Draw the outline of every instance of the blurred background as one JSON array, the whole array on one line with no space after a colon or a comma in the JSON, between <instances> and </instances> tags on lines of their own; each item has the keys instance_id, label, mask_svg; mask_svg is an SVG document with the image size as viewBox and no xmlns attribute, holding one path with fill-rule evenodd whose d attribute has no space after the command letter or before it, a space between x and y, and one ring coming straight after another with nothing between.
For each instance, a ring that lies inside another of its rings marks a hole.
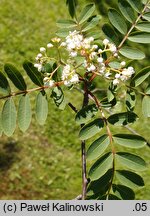
<instances>
[{"instance_id":1,"label":"blurred background","mask_svg":"<svg viewBox=\"0 0 150 216\"><path fill-rule=\"evenodd\" d=\"M34 112L35 102L35 95L30 100L32 100L33 113L32 123L26 133L23 133L17 128L13 136L8 138L4 134L0 139L0 199L73 199L81 193L81 170L80 147L80 143L78 139L78 134L79 128L74 121L74 113L68 108L63 111L58 110L55 106L53 102L49 99L49 115L45 126L39 126L36 121ZM35 57L39 51L39 48L46 45L54 35L54 33L57 29L55 23L57 19L65 18L69 17L68 11L65 4L65 0L61 1L57 0L28 0L24 1L18 0L0 0L0 70L3 71L3 63L10 62L15 65L22 73L28 83L28 86L32 88L31 83L25 74L22 68L22 64L25 59L30 60L34 62ZM145 187L141 190L137 190L137 199L150 199L150 149L146 147L141 150L132 151L142 156L148 162L148 169L144 172L140 173L145 181ZM97 0L93 1L83 0L79 0L80 5L79 9L88 2L95 2L97 6L97 10L103 15L100 26L106 21L107 11L109 7L116 7L117 0ZM139 112L141 106L140 102L137 102L138 107L136 111L142 119L142 125L140 121L134 124L134 129L138 131L145 138L149 139L150 124ZM82 99L79 93L74 90L70 94L76 94L78 107L79 107ZM142 67L143 62L139 62L138 67ZM1 109L3 101L0 101L0 109ZM147 54L150 49L145 47ZM143 63L147 65L148 58ZM68 95L71 101L71 95ZM18 101L17 99L16 106Z\"/></svg>"}]
</instances>

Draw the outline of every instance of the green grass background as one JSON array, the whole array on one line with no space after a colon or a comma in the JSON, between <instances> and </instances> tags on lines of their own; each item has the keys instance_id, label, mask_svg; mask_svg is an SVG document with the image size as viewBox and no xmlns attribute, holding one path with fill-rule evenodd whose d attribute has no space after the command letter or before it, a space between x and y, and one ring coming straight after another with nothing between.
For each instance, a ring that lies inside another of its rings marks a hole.
<instances>
[{"instance_id":1,"label":"green grass background","mask_svg":"<svg viewBox=\"0 0 150 216\"><path fill-rule=\"evenodd\" d=\"M3 135L0 139L0 199L72 199L81 193L81 170L80 143L78 139L78 134L79 128L74 121L74 114L68 106L63 112L57 109L51 100L49 100L49 114L45 126L39 126L35 120L34 108L35 104L35 95L31 97L32 103L33 113L32 123L28 131L24 134L17 128L13 136L9 138ZM0 69L3 70L3 63L10 62L18 67L31 87L30 81L24 73L21 65L25 59L33 61L41 46L45 46L50 40L57 28L55 24L56 20L62 18L67 17L68 12L64 1L54 0L28 0L24 1L16 0L0 0ZM148 168L142 175L145 181L145 187L136 191L136 199L150 199L150 183L149 179L150 173L150 151L148 147L141 149L135 152L144 157L148 164ZM134 128L142 135L149 140L150 124L140 113L141 104L139 102L137 110L142 120L142 125L140 121L134 124ZM70 100L74 103L74 93L76 97L78 108L81 103L81 97L74 89L69 96ZM82 1L83 4L87 1ZM0 102L1 107L3 102Z\"/></svg>"}]
</instances>

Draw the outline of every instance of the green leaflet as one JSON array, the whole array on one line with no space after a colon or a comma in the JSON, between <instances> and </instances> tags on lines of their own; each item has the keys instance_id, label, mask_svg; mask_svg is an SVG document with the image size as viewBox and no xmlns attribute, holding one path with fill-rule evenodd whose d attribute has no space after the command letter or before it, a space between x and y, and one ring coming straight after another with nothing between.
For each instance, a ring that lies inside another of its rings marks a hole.
<instances>
[{"instance_id":1,"label":"green leaflet","mask_svg":"<svg viewBox=\"0 0 150 216\"><path fill-rule=\"evenodd\" d=\"M72 18L75 16L75 12L77 4L77 0L66 0L66 3L68 7L69 12Z\"/></svg>"},{"instance_id":2,"label":"green leaflet","mask_svg":"<svg viewBox=\"0 0 150 216\"><path fill-rule=\"evenodd\" d=\"M134 191L130 188L123 185L116 184L118 185L114 184L113 183L113 188L112 186L114 194L119 198L125 200L133 200L135 197Z\"/></svg>"},{"instance_id":3,"label":"green leaflet","mask_svg":"<svg viewBox=\"0 0 150 216\"><path fill-rule=\"evenodd\" d=\"M135 48L130 48L132 47L123 46L125 47L122 47L119 51L122 55L130 59L136 59L140 60L144 58L145 58L145 54L141 51Z\"/></svg>"},{"instance_id":4,"label":"green leaflet","mask_svg":"<svg viewBox=\"0 0 150 216\"><path fill-rule=\"evenodd\" d=\"M56 35L63 38L67 37L69 33L69 29L65 29L67 28L63 29L58 29L60 30L56 31Z\"/></svg>"},{"instance_id":5,"label":"green leaflet","mask_svg":"<svg viewBox=\"0 0 150 216\"><path fill-rule=\"evenodd\" d=\"M87 151L87 159L89 160L93 160L100 156L106 149L108 146L110 142L110 140L108 136L108 134L107 136L106 134L102 136L93 142L90 146Z\"/></svg>"},{"instance_id":6,"label":"green leaflet","mask_svg":"<svg viewBox=\"0 0 150 216\"><path fill-rule=\"evenodd\" d=\"M119 42L118 37L113 27L109 24L104 24L102 28L103 31L106 36L109 40L117 45L119 45Z\"/></svg>"},{"instance_id":7,"label":"green leaflet","mask_svg":"<svg viewBox=\"0 0 150 216\"><path fill-rule=\"evenodd\" d=\"M129 36L128 39L133 42L137 43L141 43L145 44L150 43L150 33L146 33L140 32L141 33L137 32L139 33L134 33Z\"/></svg>"},{"instance_id":8,"label":"green leaflet","mask_svg":"<svg viewBox=\"0 0 150 216\"><path fill-rule=\"evenodd\" d=\"M141 12L143 8L142 9L142 5L141 0L135 0L137 1L133 0L127 0L130 5L131 5L133 9L137 11L139 14Z\"/></svg>"},{"instance_id":9,"label":"green leaflet","mask_svg":"<svg viewBox=\"0 0 150 216\"><path fill-rule=\"evenodd\" d=\"M137 171L144 171L146 168L146 164L144 160L140 157L136 155L130 153L124 152L117 152L116 154L116 158L118 162L119 163L120 163L125 166L126 166L131 169Z\"/></svg>"},{"instance_id":10,"label":"green leaflet","mask_svg":"<svg viewBox=\"0 0 150 216\"><path fill-rule=\"evenodd\" d=\"M150 21L150 12L148 12L144 14L143 17L145 19L149 21Z\"/></svg>"},{"instance_id":11,"label":"green leaflet","mask_svg":"<svg viewBox=\"0 0 150 216\"><path fill-rule=\"evenodd\" d=\"M81 140L85 140L90 138L99 132L104 126L104 121L102 119L98 118L99 119L96 119L93 121L87 124L83 127L81 129L79 133L79 139Z\"/></svg>"},{"instance_id":12,"label":"green leaflet","mask_svg":"<svg viewBox=\"0 0 150 216\"><path fill-rule=\"evenodd\" d=\"M23 64L23 67L27 74L29 76L33 83L39 86L43 86L44 85L43 80L43 78L41 74L34 66L31 62L27 61L26 60Z\"/></svg>"},{"instance_id":13,"label":"green leaflet","mask_svg":"<svg viewBox=\"0 0 150 216\"><path fill-rule=\"evenodd\" d=\"M140 187L144 186L144 182L142 178L142 177L135 173L130 171L124 170L117 170L116 172L116 176L119 181L124 185L129 187L135 189L138 187Z\"/></svg>"},{"instance_id":14,"label":"green leaflet","mask_svg":"<svg viewBox=\"0 0 150 216\"><path fill-rule=\"evenodd\" d=\"M134 91L132 90L127 90L126 97L126 107L128 111L133 111L135 106L136 100L136 95Z\"/></svg>"},{"instance_id":15,"label":"green leaflet","mask_svg":"<svg viewBox=\"0 0 150 216\"><path fill-rule=\"evenodd\" d=\"M89 19L95 10L95 5L93 4L88 4L90 5L86 5L84 9L82 10L78 20L79 24L81 24L85 22L87 19L88 21L88 17Z\"/></svg>"},{"instance_id":16,"label":"green leaflet","mask_svg":"<svg viewBox=\"0 0 150 216\"><path fill-rule=\"evenodd\" d=\"M144 96L144 97L142 101L142 111L144 116L146 117L150 117L150 96Z\"/></svg>"},{"instance_id":17,"label":"green leaflet","mask_svg":"<svg viewBox=\"0 0 150 216\"><path fill-rule=\"evenodd\" d=\"M131 82L131 86L133 86L137 87L138 86L147 79L150 75L150 66L147 67L143 69L137 74L132 78Z\"/></svg>"},{"instance_id":18,"label":"green leaflet","mask_svg":"<svg viewBox=\"0 0 150 216\"><path fill-rule=\"evenodd\" d=\"M35 112L36 118L38 122L40 125L44 125L45 122L47 118L48 112L48 102L46 98L46 95L42 95L44 94L41 92L39 92L36 98L36 108Z\"/></svg>"},{"instance_id":19,"label":"green leaflet","mask_svg":"<svg viewBox=\"0 0 150 216\"><path fill-rule=\"evenodd\" d=\"M65 107L67 103L67 101L64 96L62 89L58 86L58 87L53 88L51 96L53 99L56 105L59 109L64 110Z\"/></svg>"},{"instance_id":20,"label":"green leaflet","mask_svg":"<svg viewBox=\"0 0 150 216\"><path fill-rule=\"evenodd\" d=\"M119 8L123 16L131 23L133 23L136 19L136 17L134 11L128 2L121 0L119 0L118 3Z\"/></svg>"},{"instance_id":21,"label":"green leaflet","mask_svg":"<svg viewBox=\"0 0 150 216\"><path fill-rule=\"evenodd\" d=\"M11 136L15 130L16 126L16 119L17 115L16 108L14 102L12 98L9 98L9 99L5 101L5 103L3 107L2 114L2 127L4 132L7 136Z\"/></svg>"},{"instance_id":22,"label":"green leaflet","mask_svg":"<svg viewBox=\"0 0 150 216\"><path fill-rule=\"evenodd\" d=\"M20 101L19 99L18 114L18 125L21 131L25 132L28 128L30 126L32 114L31 113L31 108L30 99L28 94L21 96Z\"/></svg>"},{"instance_id":23,"label":"green leaflet","mask_svg":"<svg viewBox=\"0 0 150 216\"><path fill-rule=\"evenodd\" d=\"M16 68L11 64L8 63L4 65L4 69L6 73L9 78L18 89L23 91L26 90L27 87L23 77L21 73L16 69L18 68Z\"/></svg>"},{"instance_id":24,"label":"green leaflet","mask_svg":"<svg viewBox=\"0 0 150 216\"><path fill-rule=\"evenodd\" d=\"M77 26L76 22L72 20L58 20L56 23L57 26L61 28L73 28Z\"/></svg>"},{"instance_id":25,"label":"green leaflet","mask_svg":"<svg viewBox=\"0 0 150 216\"><path fill-rule=\"evenodd\" d=\"M150 32L150 23L146 22L140 22L142 23L138 23L136 26L137 29L141 31L148 32Z\"/></svg>"},{"instance_id":26,"label":"green leaflet","mask_svg":"<svg viewBox=\"0 0 150 216\"><path fill-rule=\"evenodd\" d=\"M97 26L101 18L101 16L99 15L95 16L91 19L91 20L84 24L82 28L82 32L85 32L90 30Z\"/></svg>"},{"instance_id":27,"label":"green leaflet","mask_svg":"<svg viewBox=\"0 0 150 216\"><path fill-rule=\"evenodd\" d=\"M127 125L127 124L135 122L138 117L135 113L131 112L124 112L120 113L114 114L110 116L109 115L108 122L111 124L119 126L126 125Z\"/></svg>"},{"instance_id":28,"label":"green leaflet","mask_svg":"<svg viewBox=\"0 0 150 216\"><path fill-rule=\"evenodd\" d=\"M119 144L120 145L127 147L134 148L140 148L146 145L147 143L147 141L142 137L138 135L128 134L115 134L117 135L113 135L114 142Z\"/></svg>"},{"instance_id":29,"label":"green leaflet","mask_svg":"<svg viewBox=\"0 0 150 216\"><path fill-rule=\"evenodd\" d=\"M96 161L90 169L89 174L89 176L92 181L95 180L99 179L102 176L111 168L113 161L113 157L112 153L106 153L106 154L101 157L101 158Z\"/></svg>"},{"instance_id":30,"label":"green leaflet","mask_svg":"<svg viewBox=\"0 0 150 216\"><path fill-rule=\"evenodd\" d=\"M109 169L102 177L94 181L91 181L89 185L88 186L87 192L87 196L91 196L95 194L101 194L101 195L105 193L106 193L106 192L108 189L109 184L112 177L113 171L112 173L112 169Z\"/></svg>"},{"instance_id":31,"label":"green leaflet","mask_svg":"<svg viewBox=\"0 0 150 216\"><path fill-rule=\"evenodd\" d=\"M95 104L90 104L92 105L89 105L81 109L76 115L75 120L78 124L82 124L87 122L97 114L98 109Z\"/></svg>"},{"instance_id":32,"label":"green leaflet","mask_svg":"<svg viewBox=\"0 0 150 216\"><path fill-rule=\"evenodd\" d=\"M108 13L108 16L111 23L120 33L124 35L125 34L127 33L127 27L126 23L124 19L117 11L118 10L112 9L110 9Z\"/></svg>"},{"instance_id":33,"label":"green leaflet","mask_svg":"<svg viewBox=\"0 0 150 216\"><path fill-rule=\"evenodd\" d=\"M9 95L11 92L11 90L8 82L6 78L2 72L0 72L0 93L7 95Z\"/></svg>"},{"instance_id":34,"label":"green leaflet","mask_svg":"<svg viewBox=\"0 0 150 216\"><path fill-rule=\"evenodd\" d=\"M84 35L88 38L89 37L93 37L95 40L100 38L101 35L99 31L94 32L96 31L91 31L87 33Z\"/></svg>"}]
</instances>

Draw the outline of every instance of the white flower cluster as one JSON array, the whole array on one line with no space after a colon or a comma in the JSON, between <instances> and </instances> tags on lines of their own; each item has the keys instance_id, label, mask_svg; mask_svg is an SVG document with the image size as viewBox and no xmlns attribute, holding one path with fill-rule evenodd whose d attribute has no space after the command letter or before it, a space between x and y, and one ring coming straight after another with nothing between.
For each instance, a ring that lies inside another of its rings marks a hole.
<instances>
[{"instance_id":1,"label":"white flower cluster","mask_svg":"<svg viewBox=\"0 0 150 216\"><path fill-rule=\"evenodd\" d=\"M135 73L134 68L130 66L130 67L122 69L123 70L119 73L115 74L115 79L113 80L113 84L116 85L120 83L120 81L123 81L124 82L131 78L131 76Z\"/></svg>"},{"instance_id":2,"label":"white flower cluster","mask_svg":"<svg viewBox=\"0 0 150 216\"><path fill-rule=\"evenodd\" d=\"M62 70L61 80L63 81L64 85L69 86L73 84L77 84L79 81L79 76L77 72L77 64L73 64L77 61L75 60L77 56L81 56L85 58L81 67L84 68L87 73L94 73L112 81L114 85L118 85L121 81L124 82L131 78L131 77L135 72L133 67L125 68L126 62L122 61L120 64L120 68L116 69L109 66L110 60L104 58L103 53L107 52L109 56L113 59L115 58L119 58L118 54L117 47L107 39L104 39L102 43L101 48L96 44L94 44L94 37L85 38L80 32L76 31L70 32L69 31L69 35L65 39L63 42L60 38L55 38L51 39L52 43L47 43L47 48L41 47L40 52L36 57L36 64L34 65L40 73L44 65L49 61L49 57L47 55L47 49L51 49L56 44L56 48L58 49L62 48L66 50L69 54L69 58ZM45 76L44 81L45 85L54 86L54 82L55 83L51 74L44 74Z\"/></svg>"},{"instance_id":3,"label":"white flower cluster","mask_svg":"<svg viewBox=\"0 0 150 216\"><path fill-rule=\"evenodd\" d=\"M64 66L62 73L62 80L64 81L64 85L69 86L72 84L75 84L79 82L79 78L74 69L72 71L70 65L66 64L68 65Z\"/></svg>"}]
</instances>

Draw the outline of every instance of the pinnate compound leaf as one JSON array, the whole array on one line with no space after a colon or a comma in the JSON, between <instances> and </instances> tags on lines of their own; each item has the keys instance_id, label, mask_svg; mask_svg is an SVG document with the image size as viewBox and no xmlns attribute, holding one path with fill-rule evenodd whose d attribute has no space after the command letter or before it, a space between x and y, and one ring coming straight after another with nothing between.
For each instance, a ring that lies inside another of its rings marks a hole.
<instances>
[{"instance_id":1,"label":"pinnate compound leaf","mask_svg":"<svg viewBox=\"0 0 150 216\"><path fill-rule=\"evenodd\" d=\"M117 45L118 44L119 44L118 36L117 35L113 27L109 24L104 24L102 28L103 31L106 36L109 40Z\"/></svg>"},{"instance_id":2,"label":"pinnate compound leaf","mask_svg":"<svg viewBox=\"0 0 150 216\"><path fill-rule=\"evenodd\" d=\"M30 125L32 116L31 112L31 108L30 99L28 94L21 96L20 101L19 99L18 114L18 125L21 131L25 132L28 128Z\"/></svg>"},{"instance_id":3,"label":"pinnate compound leaf","mask_svg":"<svg viewBox=\"0 0 150 216\"><path fill-rule=\"evenodd\" d=\"M150 117L150 96L146 96L148 95L144 96L143 100L142 101L142 111L144 116L146 117Z\"/></svg>"},{"instance_id":4,"label":"pinnate compound leaf","mask_svg":"<svg viewBox=\"0 0 150 216\"><path fill-rule=\"evenodd\" d=\"M108 136L108 134L107 136L106 134L102 136L93 142L90 146L87 151L87 159L89 160L93 160L100 156L106 149L108 146L110 142L110 140Z\"/></svg>"},{"instance_id":5,"label":"pinnate compound leaf","mask_svg":"<svg viewBox=\"0 0 150 216\"><path fill-rule=\"evenodd\" d=\"M89 176L92 181L95 180L99 179L102 176L112 167L113 160L113 156L112 153L106 153L106 154L101 157L101 158L96 161L90 169L89 174Z\"/></svg>"},{"instance_id":6,"label":"pinnate compound leaf","mask_svg":"<svg viewBox=\"0 0 150 216\"><path fill-rule=\"evenodd\" d=\"M135 194L134 191L130 188L123 185L118 185L120 184L116 185L114 184L112 188L113 188L113 191L116 196L124 200L132 200L135 198Z\"/></svg>"},{"instance_id":7,"label":"pinnate compound leaf","mask_svg":"<svg viewBox=\"0 0 150 216\"><path fill-rule=\"evenodd\" d=\"M134 11L128 2L121 0L119 0L118 3L119 8L123 16L131 23L133 23L136 19Z\"/></svg>"},{"instance_id":8,"label":"pinnate compound leaf","mask_svg":"<svg viewBox=\"0 0 150 216\"><path fill-rule=\"evenodd\" d=\"M108 13L108 16L111 23L120 33L124 35L125 34L127 33L127 27L126 23L124 19L117 11L118 10L112 9L110 9Z\"/></svg>"},{"instance_id":9,"label":"pinnate compound leaf","mask_svg":"<svg viewBox=\"0 0 150 216\"><path fill-rule=\"evenodd\" d=\"M116 154L116 158L118 162L125 166L127 166L127 167L136 171L144 171L146 168L146 164L144 160L140 157L136 155L130 153L124 152L117 152Z\"/></svg>"},{"instance_id":10,"label":"pinnate compound leaf","mask_svg":"<svg viewBox=\"0 0 150 216\"><path fill-rule=\"evenodd\" d=\"M85 21L89 19L94 12L95 10L95 5L93 4L88 4L88 6L87 4L83 10L82 10L78 21L80 25L81 24L85 22Z\"/></svg>"},{"instance_id":11,"label":"pinnate compound leaf","mask_svg":"<svg viewBox=\"0 0 150 216\"><path fill-rule=\"evenodd\" d=\"M108 199L109 200L121 200L119 197L113 194L109 194ZM105 200L107 198L106 196Z\"/></svg>"},{"instance_id":12,"label":"pinnate compound leaf","mask_svg":"<svg viewBox=\"0 0 150 216\"><path fill-rule=\"evenodd\" d=\"M120 113L117 113L110 116L109 115L108 121L109 123L115 125L119 126L126 125L130 123L132 123L136 121L138 117L134 112L124 112Z\"/></svg>"},{"instance_id":13,"label":"pinnate compound leaf","mask_svg":"<svg viewBox=\"0 0 150 216\"><path fill-rule=\"evenodd\" d=\"M127 90L126 99L126 107L128 111L133 111L135 106L136 100L136 95L134 91L132 90Z\"/></svg>"},{"instance_id":14,"label":"pinnate compound leaf","mask_svg":"<svg viewBox=\"0 0 150 216\"><path fill-rule=\"evenodd\" d=\"M64 96L62 89L58 86L58 87L53 88L51 96L53 99L56 105L59 109L64 110L67 103L67 101Z\"/></svg>"},{"instance_id":15,"label":"pinnate compound leaf","mask_svg":"<svg viewBox=\"0 0 150 216\"><path fill-rule=\"evenodd\" d=\"M77 26L76 22L72 20L58 20L56 23L57 26L61 28L72 28Z\"/></svg>"},{"instance_id":16,"label":"pinnate compound leaf","mask_svg":"<svg viewBox=\"0 0 150 216\"><path fill-rule=\"evenodd\" d=\"M76 115L75 120L78 124L82 124L87 122L97 114L98 109L95 104L90 104L92 105L89 105L81 109Z\"/></svg>"},{"instance_id":17,"label":"pinnate compound leaf","mask_svg":"<svg viewBox=\"0 0 150 216\"><path fill-rule=\"evenodd\" d=\"M124 185L134 189L138 187L140 187L144 186L144 182L142 177L135 173L130 171L124 170L117 170L116 172L116 176L119 181Z\"/></svg>"},{"instance_id":18,"label":"pinnate compound leaf","mask_svg":"<svg viewBox=\"0 0 150 216\"><path fill-rule=\"evenodd\" d=\"M26 90L27 87L23 77L21 73L20 73L16 67L11 64L8 63L4 65L4 69L6 73L9 78L18 89L23 91Z\"/></svg>"},{"instance_id":19,"label":"pinnate compound leaf","mask_svg":"<svg viewBox=\"0 0 150 216\"><path fill-rule=\"evenodd\" d=\"M2 72L0 72L0 93L7 95L9 95L11 92L11 90L8 82L6 78Z\"/></svg>"},{"instance_id":20,"label":"pinnate compound leaf","mask_svg":"<svg viewBox=\"0 0 150 216\"><path fill-rule=\"evenodd\" d=\"M123 47L119 50L120 54L130 59L135 59L140 60L144 58L145 58L145 54L141 51L135 48L132 48L130 47L125 46Z\"/></svg>"},{"instance_id":21,"label":"pinnate compound leaf","mask_svg":"<svg viewBox=\"0 0 150 216\"><path fill-rule=\"evenodd\" d=\"M39 92L36 98L36 107L35 111L36 117L37 120L40 125L44 125L45 122L47 118L48 112L48 102L46 98L46 96L45 94L44 96L42 92Z\"/></svg>"},{"instance_id":22,"label":"pinnate compound leaf","mask_svg":"<svg viewBox=\"0 0 150 216\"><path fill-rule=\"evenodd\" d=\"M140 22L142 23L138 23L136 26L137 29L141 31L148 32L150 32L150 23L146 22Z\"/></svg>"},{"instance_id":23,"label":"pinnate compound leaf","mask_svg":"<svg viewBox=\"0 0 150 216\"><path fill-rule=\"evenodd\" d=\"M147 67L143 69L137 74L132 78L131 82L131 86L133 86L137 87L138 86L147 79L150 75L150 66Z\"/></svg>"},{"instance_id":24,"label":"pinnate compound leaf","mask_svg":"<svg viewBox=\"0 0 150 216\"><path fill-rule=\"evenodd\" d=\"M26 60L23 64L23 67L27 74L29 76L33 83L39 86L43 86L44 85L43 80L43 78L41 74L34 66L31 62L27 61Z\"/></svg>"},{"instance_id":25,"label":"pinnate compound leaf","mask_svg":"<svg viewBox=\"0 0 150 216\"><path fill-rule=\"evenodd\" d=\"M85 140L90 138L95 135L99 132L100 132L100 131L104 126L104 121L102 119L98 118L82 127L79 133L79 136L80 140Z\"/></svg>"},{"instance_id":26,"label":"pinnate compound leaf","mask_svg":"<svg viewBox=\"0 0 150 216\"><path fill-rule=\"evenodd\" d=\"M112 169L109 169L102 177L94 181L91 181L88 187L87 192L87 196L90 196L96 194L101 194L101 195L105 193L106 193L107 190L111 179L113 174L113 173Z\"/></svg>"},{"instance_id":27,"label":"pinnate compound leaf","mask_svg":"<svg viewBox=\"0 0 150 216\"><path fill-rule=\"evenodd\" d=\"M114 142L118 143L118 144L126 147L135 148L140 148L146 145L147 143L147 141L142 137L138 135L128 134L115 134L117 135L113 135Z\"/></svg>"},{"instance_id":28,"label":"pinnate compound leaf","mask_svg":"<svg viewBox=\"0 0 150 216\"><path fill-rule=\"evenodd\" d=\"M135 33L129 36L128 39L133 42L137 43L141 43L146 44L150 43L150 33L139 32L141 33L137 32L139 33Z\"/></svg>"},{"instance_id":29,"label":"pinnate compound leaf","mask_svg":"<svg viewBox=\"0 0 150 216\"><path fill-rule=\"evenodd\" d=\"M95 16L88 22L86 23L85 24L82 28L82 32L85 32L90 30L97 26L101 18L101 16L99 15Z\"/></svg>"},{"instance_id":30,"label":"pinnate compound leaf","mask_svg":"<svg viewBox=\"0 0 150 216\"><path fill-rule=\"evenodd\" d=\"M66 4L68 5L68 9L70 14L72 18L75 16L75 12L78 1L76 0L66 0Z\"/></svg>"},{"instance_id":31,"label":"pinnate compound leaf","mask_svg":"<svg viewBox=\"0 0 150 216\"><path fill-rule=\"evenodd\" d=\"M12 135L15 130L16 126L16 121L17 115L16 108L14 102L12 98L9 98L9 99L5 101L5 103L3 107L2 114L2 124L3 130L5 134L5 135L10 136Z\"/></svg>"}]
</instances>

